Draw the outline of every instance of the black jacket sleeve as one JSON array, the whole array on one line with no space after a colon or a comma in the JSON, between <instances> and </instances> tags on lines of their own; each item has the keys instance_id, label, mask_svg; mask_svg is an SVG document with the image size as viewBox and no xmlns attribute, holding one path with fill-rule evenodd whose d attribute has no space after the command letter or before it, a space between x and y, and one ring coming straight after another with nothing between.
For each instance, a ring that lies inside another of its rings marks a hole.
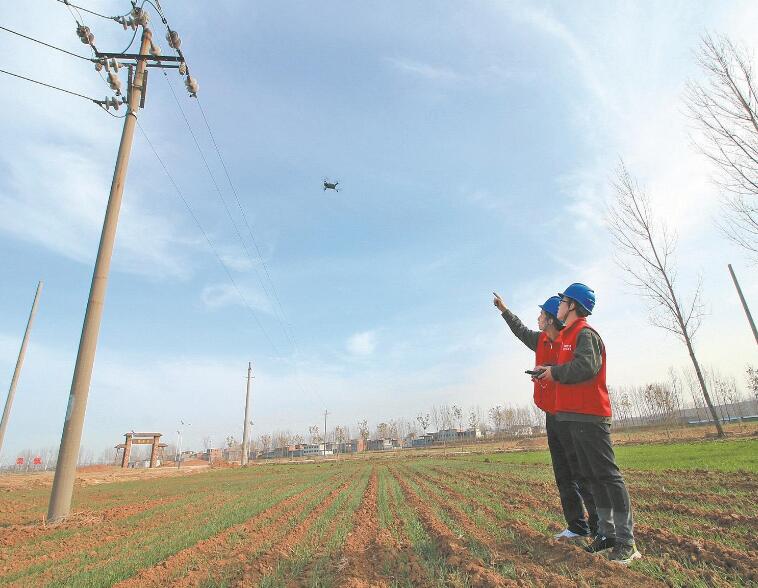
<instances>
[{"instance_id":1,"label":"black jacket sleeve","mask_svg":"<svg viewBox=\"0 0 758 588\"><path fill-rule=\"evenodd\" d=\"M514 313L507 309L502 314L502 315L509 327L516 337L520 339L527 347L533 351L536 351L540 332L531 330L526 327Z\"/></svg>"},{"instance_id":2,"label":"black jacket sleeve","mask_svg":"<svg viewBox=\"0 0 758 588\"><path fill-rule=\"evenodd\" d=\"M560 383L569 385L583 382L595 378L602 366L602 354L603 344L598 334L591 329L585 328L578 333L573 361L552 367L552 377Z\"/></svg>"}]
</instances>

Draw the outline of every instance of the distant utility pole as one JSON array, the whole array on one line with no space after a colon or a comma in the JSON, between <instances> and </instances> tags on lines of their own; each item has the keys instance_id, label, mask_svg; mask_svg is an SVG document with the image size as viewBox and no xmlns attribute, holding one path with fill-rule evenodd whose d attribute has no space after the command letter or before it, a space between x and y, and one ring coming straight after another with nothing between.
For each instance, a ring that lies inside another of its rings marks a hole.
<instances>
[{"instance_id":1,"label":"distant utility pole","mask_svg":"<svg viewBox=\"0 0 758 588\"><path fill-rule=\"evenodd\" d=\"M9 416L22 366L24 361L28 340L37 309L38 301L43 285L43 281L39 281L28 320L14 372L0 423L0 452L1 454L4 437L8 422Z\"/></svg>"},{"instance_id":2,"label":"distant utility pole","mask_svg":"<svg viewBox=\"0 0 758 588\"><path fill-rule=\"evenodd\" d=\"M323 454L325 457L326 453L326 446L327 426L327 419L328 411L325 410L324 415L324 440L323 438L324 444L324 450Z\"/></svg>"},{"instance_id":3,"label":"distant utility pole","mask_svg":"<svg viewBox=\"0 0 758 588\"><path fill-rule=\"evenodd\" d=\"M112 67L116 57L136 60L135 64L129 65L129 80L127 88L127 109L99 246L73 377L48 512L48 521L55 521L65 518L70 510L78 456L99 331L103 310L113 248L127 170L137 118L137 110L144 106L147 60L156 61L160 64L161 60L178 61L177 57L160 57L152 42L152 35L144 20L139 23L143 29L139 54L95 53L108 67Z\"/></svg>"},{"instance_id":4,"label":"distant utility pole","mask_svg":"<svg viewBox=\"0 0 758 588\"><path fill-rule=\"evenodd\" d=\"M758 331L754 322L751 314L734 271L731 265L732 264L728 264L728 268L737 291L739 297L756 341L758 344ZM2 438L0 435L0 442Z\"/></svg>"},{"instance_id":5,"label":"distant utility pole","mask_svg":"<svg viewBox=\"0 0 758 588\"><path fill-rule=\"evenodd\" d=\"M249 443L249 438L251 399L251 385L252 373L251 362L249 362L248 369L246 394L245 413L245 418L243 432L243 437L242 452L241 465L245 467L248 463Z\"/></svg>"}]
</instances>

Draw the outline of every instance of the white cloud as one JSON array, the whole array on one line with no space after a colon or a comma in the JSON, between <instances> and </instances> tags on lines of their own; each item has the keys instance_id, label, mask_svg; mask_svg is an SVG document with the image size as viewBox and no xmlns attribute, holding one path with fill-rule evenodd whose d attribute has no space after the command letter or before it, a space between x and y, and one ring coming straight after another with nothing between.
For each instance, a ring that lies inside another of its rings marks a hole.
<instances>
[{"instance_id":1,"label":"white cloud","mask_svg":"<svg viewBox=\"0 0 758 588\"><path fill-rule=\"evenodd\" d=\"M349 338L346 344L348 351L355 356L369 356L374 353L376 346L376 331L366 331L364 332L356 333Z\"/></svg>"},{"instance_id":2,"label":"white cloud","mask_svg":"<svg viewBox=\"0 0 758 588\"><path fill-rule=\"evenodd\" d=\"M387 61L394 67L402 72L420 77L425 79L439 81L455 81L460 79L460 75L451 69L446 67L436 66L426 63L399 58L388 58Z\"/></svg>"},{"instance_id":3,"label":"white cloud","mask_svg":"<svg viewBox=\"0 0 758 588\"><path fill-rule=\"evenodd\" d=\"M204 287L201 293L201 301L209 309L217 309L228 306L237 306L246 307L246 302L253 310L264 312L268 314L273 314L273 309L270 299L266 297L264 293L247 285L237 282L237 288L231 283L210 284Z\"/></svg>"}]
</instances>

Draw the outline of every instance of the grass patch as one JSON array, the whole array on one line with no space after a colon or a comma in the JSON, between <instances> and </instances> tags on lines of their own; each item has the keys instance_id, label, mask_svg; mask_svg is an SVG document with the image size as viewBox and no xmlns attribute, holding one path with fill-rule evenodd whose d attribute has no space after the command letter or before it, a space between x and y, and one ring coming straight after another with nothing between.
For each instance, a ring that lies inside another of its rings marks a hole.
<instances>
[{"instance_id":1,"label":"grass patch","mask_svg":"<svg viewBox=\"0 0 758 588\"><path fill-rule=\"evenodd\" d=\"M618 446L614 448L620 469L634 469L660 471L665 470L687 470L698 469L728 472L745 471L751 473L758 473L758 439L739 439L737 440L717 440L692 443L682 443ZM491 455L477 461L484 463L535 464L550 464L550 453L544 450L517 452Z\"/></svg>"}]
</instances>

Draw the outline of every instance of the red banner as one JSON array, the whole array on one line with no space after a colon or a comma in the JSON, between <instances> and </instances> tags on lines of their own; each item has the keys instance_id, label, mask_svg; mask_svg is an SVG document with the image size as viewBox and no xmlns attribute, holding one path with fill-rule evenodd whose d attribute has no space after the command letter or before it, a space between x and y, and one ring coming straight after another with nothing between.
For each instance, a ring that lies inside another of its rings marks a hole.
<instances>
[{"instance_id":1,"label":"red banner","mask_svg":"<svg viewBox=\"0 0 758 588\"><path fill-rule=\"evenodd\" d=\"M16 461L16 465L23 465L24 463L24 458L22 457L18 457Z\"/></svg>"},{"instance_id":2,"label":"red banner","mask_svg":"<svg viewBox=\"0 0 758 588\"><path fill-rule=\"evenodd\" d=\"M40 456L36 456L33 460L33 465L41 465L42 463L41 457Z\"/></svg>"}]
</instances>

